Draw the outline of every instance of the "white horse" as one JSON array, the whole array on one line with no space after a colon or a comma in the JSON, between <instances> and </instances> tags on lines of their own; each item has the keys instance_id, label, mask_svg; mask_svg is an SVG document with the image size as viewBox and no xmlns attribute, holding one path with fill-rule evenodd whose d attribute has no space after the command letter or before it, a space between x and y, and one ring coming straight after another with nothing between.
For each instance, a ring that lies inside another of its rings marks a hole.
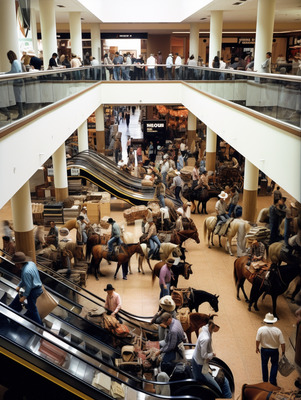
<instances>
[{"instance_id":1,"label":"white horse","mask_svg":"<svg viewBox=\"0 0 301 400\"><path fill-rule=\"evenodd\" d=\"M251 227L249 222L239 219L234 219L230 224L226 234L227 241L226 242L226 251L228 251L231 256L233 255L231 247L232 245L232 240L237 233L243 231L243 237L241 241L240 247L241 251L245 251L245 236L249 231ZM211 243L214 247L213 238L213 234L217 221L217 217L212 216L205 219L203 227L204 229L204 237L205 239L208 231L208 248L211 248L210 241L210 234L211 236ZM221 236L219 236L219 246L222 247L221 242Z\"/></svg>"},{"instance_id":2,"label":"white horse","mask_svg":"<svg viewBox=\"0 0 301 400\"><path fill-rule=\"evenodd\" d=\"M161 243L160 250L160 258L163 262L164 261L171 257L181 257L182 254L179 245L178 245L171 243ZM142 272L143 275L144 273L143 266L143 262L146 258L150 270L153 270L152 269L149 258L148 257L148 251L147 244L142 242L141 247L143 251L144 255L144 256L139 255L138 258L138 272Z\"/></svg>"}]
</instances>

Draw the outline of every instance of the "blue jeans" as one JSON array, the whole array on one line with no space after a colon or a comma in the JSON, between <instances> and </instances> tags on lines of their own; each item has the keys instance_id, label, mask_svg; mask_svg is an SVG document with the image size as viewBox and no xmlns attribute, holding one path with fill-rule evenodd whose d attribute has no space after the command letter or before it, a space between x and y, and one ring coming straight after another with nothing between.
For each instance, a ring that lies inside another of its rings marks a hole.
<instances>
[{"instance_id":1,"label":"blue jeans","mask_svg":"<svg viewBox=\"0 0 301 400\"><path fill-rule=\"evenodd\" d=\"M113 72L114 81L115 80L121 80L120 72L121 68L122 67L114 67Z\"/></svg>"},{"instance_id":2,"label":"blue jeans","mask_svg":"<svg viewBox=\"0 0 301 400\"><path fill-rule=\"evenodd\" d=\"M220 392L222 392L221 388L217 383L213 377L210 373L203 374L202 371L203 365L197 363L193 357L192 359L192 364L193 376L195 380L202 382L206 384L207 383L211 384L212 386ZM231 395L230 399L232 397L232 393Z\"/></svg>"},{"instance_id":3,"label":"blue jeans","mask_svg":"<svg viewBox=\"0 0 301 400\"><path fill-rule=\"evenodd\" d=\"M181 203L179 204L182 204L181 197L180 199L181 186L176 186L175 189L175 195L176 199Z\"/></svg>"},{"instance_id":4,"label":"blue jeans","mask_svg":"<svg viewBox=\"0 0 301 400\"><path fill-rule=\"evenodd\" d=\"M168 80L172 80L172 68L166 68L167 74L167 78Z\"/></svg>"},{"instance_id":5,"label":"blue jeans","mask_svg":"<svg viewBox=\"0 0 301 400\"><path fill-rule=\"evenodd\" d=\"M165 207L165 200L164 195L158 195L157 198L158 196L159 204L160 208Z\"/></svg>"},{"instance_id":6,"label":"blue jeans","mask_svg":"<svg viewBox=\"0 0 301 400\"><path fill-rule=\"evenodd\" d=\"M148 68L148 80L156 80L155 73L155 69L153 68Z\"/></svg>"},{"instance_id":7,"label":"blue jeans","mask_svg":"<svg viewBox=\"0 0 301 400\"><path fill-rule=\"evenodd\" d=\"M160 249L161 243L159 239L156 235L155 235L150 238L149 239L149 243L150 247L149 256L153 255L155 253L156 247L156 243L158 247L158 252Z\"/></svg>"},{"instance_id":8,"label":"blue jeans","mask_svg":"<svg viewBox=\"0 0 301 400\"><path fill-rule=\"evenodd\" d=\"M37 298L43 293L42 287L36 287L30 291L29 295L27 298L27 310L25 314L25 316L26 316L41 325L43 325L42 321L38 312L36 305ZM18 293L16 296L9 306L10 307L16 311L21 312L22 308L22 305L19 300L20 298Z\"/></svg>"},{"instance_id":9,"label":"blue jeans","mask_svg":"<svg viewBox=\"0 0 301 400\"><path fill-rule=\"evenodd\" d=\"M223 215L219 215L217 218L218 220L217 225L219 225L224 224L227 220L228 219L230 218L228 214L221 214Z\"/></svg>"},{"instance_id":10,"label":"blue jeans","mask_svg":"<svg viewBox=\"0 0 301 400\"><path fill-rule=\"evenodd\" d=\"M160 289L161 289L160 293L160 297L159 297L160 299L165 296L168 295L170 295L170 283L166 283L166 287L168 288L165 289L163 284L160 284Z\"/></svg>"},{"instance_id":11,"label":"blue jeans","mask_svg":"<svg viewBox=\"0 0 301 400\"><path fill-rule=\"evenodd\" d=\"M277 375L278 369L279 353L278 349L261 348L261 356L262 372L262 376L263 382L268 382L268 363L269 359L271 359L271 363L270 378L269 380L271 384L277 386Z\"/></svg>"},{"instance_id":12,"label":"blue jeans","mask_svg":"<svg viewBox=\"0 0 301 400\"><path fill-rule=\"evenodd\" d=\"M108 251L111 252L113 251L113 244L116 243L118 244L116 245L121 245L122 243L121 239L119 238L121 237L112 237L108 242Z\"/></svg>"},{"instance_id":13,"label":"blue jeans","mask_svg":"<svg viewBox=\"0 0 301 400\"><path fill-rule=\"evenodd\" d=\"M231 215L233 212L235 208L235 205L234 204L230 204L228 212L227 216L228 215L230 218L231 216Z\"/></svg>"}]
</instances>

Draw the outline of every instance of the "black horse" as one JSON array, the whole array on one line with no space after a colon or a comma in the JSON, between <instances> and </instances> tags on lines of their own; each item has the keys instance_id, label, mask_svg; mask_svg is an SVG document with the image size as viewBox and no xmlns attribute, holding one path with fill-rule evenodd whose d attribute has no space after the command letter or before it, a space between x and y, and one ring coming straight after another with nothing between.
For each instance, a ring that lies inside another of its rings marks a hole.
<instances>
[{"instance_id":1,"label":"black horse","mask_svg":"<svg viewBox=\"0 0 301 400\"><path fill-rule=\"evenodd\" d=\"M253 283L250 295L250 300L248 310L250 311L253 304L256 311L259 311L257 304L259 298L263 293L265 298L267 294L272 297L273 309L273 315L278 318L276 310L277 301L277 297L282 294L286 291L291 281L299 275L301 271L299 264L290 264L278 266L276 264L272 264L271 268L265 278L256 277Z\"/></svg>"},{"instance_id":2,"label":"black horse","mask_svg":"<svg viewBox=\"0 0 301 400\"><path fill-rule=\"evenodd\" d=\"M207 214L206 205L208 200L212 199L210 198L218 197L218 194L220 194L220 189L217 189L213 188L209 190L205 188L201 188L197 190L195 190L189 187L186 187L182 192L183 197L187 199L188 201L192 202L195 208L192 212L194 214L196 209L198 213ZM200 213L199 206L200 208L200 203L202 203L202 208ZM196 207L195 205L195 201L198 201L198 205Z\"/></svg>"},{"instance_id":3,"label":"black horse","mask_svg":"<svg viewBox=\"0 0 301 400\"><path fill-rule=\"evenodd\" d=\"M205 292L205 290L200 290L190 288L191 294L188 298L188 302L182 305L185 307L189 307L191 313L193 309L197 311L195 312L199 312L199 305L208 302L215 312L218 312L218 298L220 297L215 294L212 294L208 292Z\"/></svg>"},{"instance_id":4,"label":"black horse","mask_svg":"<svg viewBox=\"0 0 301 400\"><path fill-rule=\"evenodd\" d=\"M187 280L188 280L190 275L193 274L191 267L193 265L186 262L180 262L176 265L172 265L171 269L173 274L173 275L171 279L171 286L177 287L179 276L180 275L181 275Z\"/></svg>"}]
</instances>

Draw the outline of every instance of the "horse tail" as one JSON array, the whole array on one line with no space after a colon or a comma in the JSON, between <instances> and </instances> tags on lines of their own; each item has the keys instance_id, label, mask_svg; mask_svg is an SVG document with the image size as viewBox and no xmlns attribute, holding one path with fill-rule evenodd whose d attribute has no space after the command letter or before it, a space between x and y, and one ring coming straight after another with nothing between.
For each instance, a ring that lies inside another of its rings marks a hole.
<instances>
[{"instance_id":1,"label":"horse tail","mask_svg":"<svg viewBox=\"0 0 301 400\"><path fill-rule=\"evenodd\" d=\"M152 285L154 285L154 283L156 276L156 271L154 266L152 273Z\"/></svg>"},{"instance_id":2,"label":"horse tail","mask_svg":"<svg viewBox=\"0 0 301 400\"><path fill-rule=\"evenodd\" d=\"M86 260L90 260L89 259L91 255L92 250L92 246L90 242L89 243L89 239L87 242L86 251Z\"/></svg>"},{"instance_id":3,"label":"horse tail","mask_svg":"<svg viewBox=\"0 0 301 400\"><path fill-rule=\"evenodd\" d=\"M208 219L205 219L203 224L203 228L204 238L206 241L207 233L207 222L206 224L207 220Z\"/></svg>"},{"instance_id":4,"label":"horse tail","mask_svg":"<svg viewBox=\"0 0 301 400\"><path fill-rule=\"evenodd\" d=\"M233 270L235 283L236 285L238 282L237 267L237 261L240 259L236 259L234 262L234 272Z\"/></svg>"}]
</instances>

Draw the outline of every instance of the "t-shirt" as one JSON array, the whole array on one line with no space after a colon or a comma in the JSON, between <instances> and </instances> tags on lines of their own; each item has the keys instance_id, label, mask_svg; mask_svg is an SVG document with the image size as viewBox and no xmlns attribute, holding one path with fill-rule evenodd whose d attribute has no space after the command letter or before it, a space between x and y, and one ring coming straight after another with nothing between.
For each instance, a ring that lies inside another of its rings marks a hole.
<instances>
[{"instance_id":1,"label":"t-shirt","mask_svg":"<svg viewBox=\"0 0 301 400\"><path fill-rule=\"evenodd\" d=\"M280 345L285 343L283 336L283 335L280 329L274 326L263 326L258 329L256 337L256 341L260 341L261 347L265 348L274 349L278 349Z\"/></svg>"}]
</instances>

